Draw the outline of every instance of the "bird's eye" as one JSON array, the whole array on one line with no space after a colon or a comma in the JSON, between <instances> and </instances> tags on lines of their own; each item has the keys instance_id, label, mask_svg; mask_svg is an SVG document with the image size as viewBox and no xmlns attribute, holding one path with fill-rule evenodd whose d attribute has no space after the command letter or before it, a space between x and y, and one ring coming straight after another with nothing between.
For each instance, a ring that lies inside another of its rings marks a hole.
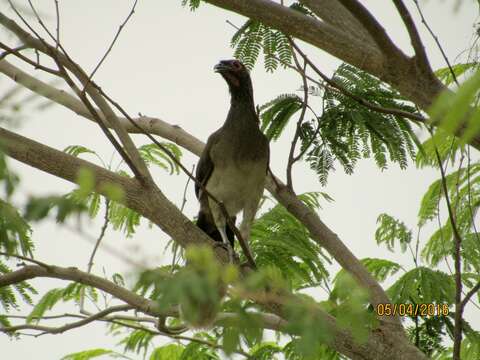
<instances>
[{"instance_id":1,"label":"bird's eye","mask_svg":"<svg viewBox=\"0 0 480 360\"><path fill-rule=\"evenodd\" d=\"M235 60L232 64L233 66L236 70L240 70L242 69L242 65L239 61Z\"/></svg>"}]
</instances>

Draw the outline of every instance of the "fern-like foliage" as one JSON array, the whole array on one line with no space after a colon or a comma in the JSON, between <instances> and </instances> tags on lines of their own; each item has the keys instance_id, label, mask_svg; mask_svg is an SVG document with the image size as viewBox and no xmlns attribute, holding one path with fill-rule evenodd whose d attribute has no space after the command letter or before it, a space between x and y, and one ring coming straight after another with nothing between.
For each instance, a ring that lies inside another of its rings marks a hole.
<instances>
[{"instance_id":1,"label":"fern-like foliage","mask_svg":"<svg viewBox=\"0 0 480 360\"><path fill-rule=\"evenodd\" d=\"M5 199L7 200L10 198L19 182L19 178L15 173L11 171L7 165L6 157L1 148L1 143L0 145L0 183L3 183L3 187L5 195Z\"/></svg>"},{"instance_id":2,"label":"fern-like foliage","mask_svg":"<svg viewBox=\"0 0 480 360\"><path fill-rule=\"evenodd\" d=\"M416 165L418 168L431 167L437 168L438 166L437 151L442 163L449 162L453 164L458 157L459 150L464 150L465 146L461 144L458 138L446 132L440 128L437 128L435 132L435 137L428 138L421 146L422 151L419 151L416 156Z\"/></svg>"},{"instance_id":3,"label":"fern-like foliage","mask_svg":"<svg viewBox=\"0 0 480 360\"><path fill-rule=\"evenodd\" d=\"M458 131L461 131L460 142L462 144L469 143L480 131L480 111L477 106L480 86L480 71L478 71L462 84L455 93L447 92L442 93L435 101L429 110L432 121L438 123L447 133L454 134ZM437 144L441 139L436 139Z\"/></svg>"},{"instance_id":4,"label":"fern-like foliage","mask_svg":"<svg viewBox=\"0 0 480 360\"><path fill-rule=\"evenodd\" d=\"M31 229L24 217L22 217L16 208L10 204L0 199L0 250L8 254L21 254L25 256L33 256L34 244L31 238Z\"/></svg>"},{"instance_id":5,"label":"fern-like foliage","mask_svg":"<svg viewBox=\"0 0 480 360\"><path fill-rule=\"evenodd\" d=\"M455 286L452 278L443 272L430 269L426 267L419 267L409 271L400 277L387 291L390 298L394 303L411 303L418 304L427 303L450 304L454 302Z\"/></svg>"},{"instance_id":6,"label":"fern-like foliage","mask_svg":"<svg viewBox=\"0 0 480 360\"><path fill-rule=\"evenodd\" d=\"M323 262L330 259L324 255L320 247L310 238L308 230L281 205L278 204L257 219L252 228L250 246L256 258L257 266L262 267L273 266L281 270L285 277L291 281L292 288L296 289L315 285L328 278L328 272ZM300 196L301 201L318 210L320 193L308 193Z\"/></svg>"},{"instance_id":7,"label":"fern-like foliage","mask_svg":"<svg viewBox=\"0 0 480 360\"><path fill-rule=\"evenodd\" d=\"M407 245L411 242L412 238L412 232L408 229L404 223L398 220L387 214L382 214L377 218L377 222L379 225L375 233L375 238L378 244L385 243L388 249L393 252L396 242L400 245L402 252L405 252Z\"/></svg>"},{"instance_id":8,"label":"fern-like foliage","mask_svg":"<svg viewBox=\"0 0 480 360\"><path fill-rule=\"evenodd\" d=\"M467 73L478 68L478 62L471 62L469 63L462 63L456 64L451 67L447 67L441 68L435 71L435 75L447 86L454 82L454 78L452 74L452 70L458 80L458 78Z\"/></svg>"},{"instance_id":9,"label":"fern-like foliage","mask_svg":"<svg viewBox=\"0 0 480 360\"><path fill-rule=\"evenodd\" d=\"M267 72L272 72L277 69L279 65L285 67L291 64L292 58L292 51L287 37L281 32L268 27L257 21L249 19L245 22L233 36L231 40L231 46L235 49L234 54L235 58L239 59L248 69L252 69L257 61L261 52L263 52L264 58L264 65Z\"/></svg>"},{"instance_id":10,"label":"fern-like foliage","mask_svg":"<svg viewBox=\"0 0 480 360\"><path fill-rule=\"evenodd\" d=\"M466 168L462 168L447 175L445 178L447 189L451 203L455 208L455 221L456 227L462 239L462 247L463 267L465 271L480 270L480 248L478 244L480 236L476 231L475 222L475 215L478 211L480 204L480 164L476 163ZM422 251L422 256L431 266L435 266L446 257L451 257L454 253L454 238L452 226L450 220L446 219L442 225L432 234ZM430 221L437 220L439 208L439 203L445 195L443 189L442 180L438 179L430 185L422 200L418 215L419 222L419 226L422 226Z\"/></svg>"},{"instance_id":11,"label":"fern-like foliage","mask_svg":"<svg viewBox=\"0 0 480 360\"><path fill-rule=\"evenodd\" d=\"M69 354L61 358L61 360L88 360L106 356L110 358L122 359L126 359L131 360L131 358L119 353L112 350L100 348L91 349L78 352Z\"/></svg>"},{"instance_id":12,"label":"fern-like foliage","mask_svg":"<svg viewBox=\"0 0 480 360\"><path fill-rule=\"evenodd\" d=\"M303 101L295 94L283 94L258 108L261 113L261 129L270 140L277 140L293 115L301 109Z\"/></svg>"},{"instance_id":13,"label":"fern-like foliage","mask_svg":"<svg viewBox=\"0 0 480 360\"><path fill-rule=\"evenodd\" d=\"M335 276L333 280L334 287L333 288L330 295L330 301L341 303L350 298L354 292L354 289L360 289L349 273L342 268ZM366 258L361 260L362 263L367 269L377 280L381 282L397 273L402 267L397 263L385 259L371 258Z\"/></svg>"},{"instance_id":14,"label":"fern-like foliage","mask_svg":"<svg viewBox=\"0 0 480 360\"><path fill-rule=\"evenodd\" d=\"M33 305L32 295L36 295L37 291L27 282L23 281L12 285L0 287L0 303L5 311L5 313L12 309L16 309L20 306L17 298L18 295L26 304ZM7 265L0 261L0 275L9 273L11 270ZM3 322L8 322L8 318L3 318Z\"/></svg>"},{"instance_id":15,"label":"fern-like foliage","mask_svg":"<svg viewBox=\"0 0 480 360\"><path fill-rule=\"evenodd\" d=\"M255 20L249 19L236 31L231 40L231 47L235 49L233 56L243 62L248 69L252 69L256 63L261 53L263 53L264 67L267 72L274 72L279 66L286 67L292 63L292 49L287 36L280 31L271 28ZM290 5L291 9L302 13L306 15L314 17L315 15L299 2L295 2Z\"/></svg>"},{"instance_id":16,"label":"fern-like foliage","mask_svg":"<svg viewBox=\"0 0 480 360\"><path fill-rule=\"evenodd\" d=\"M36 197L31 197L28 201L25 208L25 219L32 221L39 221L45 219L51 211L55 211L56 213L55 217L58 222L63 222L70 216L75 214L78 215L88 210L83 202L78 201L74 198L69 196L60 196L52 195L54 196Z\"/></svg>"},{"instance_id":17,"label":"fern-like foliage","mask_svg":"<svg viewBox=\"0 0 480 360\"><path fill-rule=\"evenodd\" d=\"M312 149L306 153L306 160L317 174L321 183L326 184L329 171L334 170L334 161L337 160L348 174L352 173L356 162L361 158L373 157L379 169L385 169L389 160L398 164L402 169L407 166L409 158L415 158L415 144L420 144L412 129L409 121L400 116L376 112L360 104L356 101L340 92L326 89L323 100L324 104L323 113L320 117L304 124L300 136L303 148L311 145ZM415 108L411 105L395 91L376 78L358 69L346 64L342 64L335 73L332 80L340 84L354 94L377 106L401 110L412 113L416 112Z\"/></svg>"},{"instance_id":18,"label":"fern-like foliage","mask_svg":"<svg viewBox=\"0 0 480 360\"><path fill-rule=\"evenodd\" d=\"M142 158L147 164L147 165L152 164L156 165L172 174L179 174L179 167L177 162L180 162L182 154L180 148L176 145L172 143L166 142L161 142L162 146L169 151L170 154L174 156L177 161L176 163L162 148L155 144L147 144L142 146L138 148L140 154Z\"/></svg>"},{"instance_id":19,"label":"fern-like foliage","mask_svg":"<svg viewBox=\"0 0 480 360\"><path fill-rule=\"evenodd\" d=\"M126 337L119 342L124 346L124 351L128 351L138 353L143 353L144 359L147 353L147 352L152 345L151 341L154 336L151 332L143 330L134 330Z\"/></svg>"},{"instance_id":20,"label":"fern-like foliage","mask_svg":"<svg viewBox=\"0 0 480 360\"><path fill-rule=\"evenodd\" d=\"M57 304L61 301L65 302L70 301L80 301L82 291L88 291L88 293L93 299L97 299L98 297L97 291L92 287L83 285L79 283L73 283L64 288L58 288L52 289L43 295L41 299L37 302L27 318L27 323L34 322L38 322L45 313L53 308Z\"/></svg>"},{"instance_id":21,"label":"fern-like foliage","mask_svg":"<svg viewBox=\"0 0 480 360\"><path fill-rule=\"evenodd\" d=\"M190 10L190 11L194 11L199 8L201 1L202 0L182 0L182 6L188 6Z\"/></svg>"}]
</instances>

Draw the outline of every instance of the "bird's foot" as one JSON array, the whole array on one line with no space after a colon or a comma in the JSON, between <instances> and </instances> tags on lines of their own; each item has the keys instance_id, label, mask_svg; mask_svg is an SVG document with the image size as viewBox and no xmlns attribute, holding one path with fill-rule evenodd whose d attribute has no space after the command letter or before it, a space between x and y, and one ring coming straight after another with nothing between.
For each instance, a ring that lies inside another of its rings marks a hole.
<instances>
[{"instance_id":1,"label":"bird's foot","mask_svg":"<svg viewBox=\"0 0 480 360\"><path fill-rule=\"evenodd\" d=\"M220 247L227 251L229 258L229 262L231 263L235 263L236 256L230 244L227 244L218 242L214 244L214 246L215 248Z\"/></svg>"}]
</instances>

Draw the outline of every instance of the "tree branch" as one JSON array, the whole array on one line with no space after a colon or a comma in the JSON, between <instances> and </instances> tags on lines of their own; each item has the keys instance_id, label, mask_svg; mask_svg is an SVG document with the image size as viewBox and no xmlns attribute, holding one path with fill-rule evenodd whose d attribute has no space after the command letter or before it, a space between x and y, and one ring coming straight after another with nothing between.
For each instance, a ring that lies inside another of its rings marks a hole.
<instances>
[{"instance_id":1,"label":"tree branch","mask_svg":"<svg viewBox=\"0 0 480 360\"><path fill-rule=\"evenodd\" d=\"M92 322L100 319L114 312L127 311L133 308L132 306L128 305L119 305L117 306L113 306L98 312L97 313L78 321L66 324L62 326L56 327L52 327L40 325L25 324L7 327L0 327L0 332L8 333L12 333L17 331L26 329L37 330L42 332L39 336L47 333L52 334L58 334L76 328L84 326Z\"/></svg>"},{"instance_id":2,"label":"tree branch","mask_svg":"<svg viewBox=\"0 0 480 360\"><path fill-rule=\"evenodd\" d=\"M180 212L177 207L168 200L156 186L147 190L134 179L122 176L86 161L69 155L4 129L0 128L0 141L2 149L10 156L20 161L53 175L75 183L79 169L85 168L94 174L95 180L94 190L104 196L108 196L108 184L115 184L121 186L124 192L124 198L120 200L124 205L143 215L161 228L183 247L195 244L208 244L213 247L214 242L202 231ZM229 260L226 251L220 247L215 247L214 251L218 260L224 264Z\"/></svg>"},{"instance_id":3,"label":"tree branch","mask_svg":"<svg viewBox=\"0 0 480 360\"><path fill-rule=\"evenodd\" d=\"M410 39L416 55L416 59L419 66L425 71L431 73L432 71L425 49L417 29L413 20L410 13L405 5L402 0L393 0L394 3L406 27L409 34Z\"/></svg>"},{"instance_id":4,"label":"tree branch","mask_svg":"<svg viewBox=\"0 0 480 360\"><path fill-rule=\"evenodd\" d=\"M389 37L383 27L367 9L357 0L338 0L363 26L373 39L383 53L388 56L396 57L402 53L395 45Z\"/></svg>"},{"instance_id":5,"label":"tree branch","mask_svg":"<svg viewBox=\"0 0 480 360\"><path fill-rule=\"evenodd\" d=\"M88 76L65 52L61 46L60 47L65 53L60 52L57 48L49 45L44 41L39 38L37 39L33 37L12 20L0 12L0 23L12 32L25 44L45 54L53 59L59 67L63 77L71 87L73 82L69 82L67 71L62 71L62 67L64 67L73 73L83 86L85 91L92 99L104 115L98 122L100 126L103 120L110 125L117 135L125 149L128 156L123 159L130 164L130 159L133 164L130 166L135 174L138 170L138 176L141 181L146 180L151 184L153 181L144 162L141 157L133 142L126 131L120 126L116 115L103 97L95 84L90 80ZM18 12L17 11L17 15L28 25ZM91 115L95 116L95 112ZM115 145L115 141L111 142Z\"/></svg>"},{"instance_id":6,"label":"tree branch","mask_svg":"<svg viewBox=\"0 0 480 360\"><path fill-rule=\"evenodd\" d=\"M300 2L309 8L314 13L324 21L337 28L348 32L348 34L362 42L368 42L370 46L377 47L376 43L374 42L372 38L359 21L341 4L336 0L300 0Z\"/></svg>"},{"instance_id":7,"label":"tree branch","mask_svg":"<svg viewBox=\"0 0 480 360\"><path fill-rule=\"evenodd\" d=\"M361 68L374 73L384 73L384 60L382 54L377 47L371 47L366 43L352 37L346 33L327 23L319 21L311 17L269 0L207 0L205 1L214 5L259 21L292 36L305 41L326 51L334 56Z\"/></svg>"}]
</instances>

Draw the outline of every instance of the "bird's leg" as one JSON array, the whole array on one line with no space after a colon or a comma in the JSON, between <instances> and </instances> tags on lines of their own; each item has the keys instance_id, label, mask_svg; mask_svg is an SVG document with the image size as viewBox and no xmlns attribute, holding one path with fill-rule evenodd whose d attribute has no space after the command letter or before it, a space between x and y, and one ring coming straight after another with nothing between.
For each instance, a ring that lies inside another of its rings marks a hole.
<instances>
[{"instance_id":1,"label":"bird's leg","mask_svg":"<svg viewBox=\"0 0 480 360\"><path fill-rule=\"evenodd\" d=\"M226 247L228 252L229 260L232 264L234 261L234 255L233 251L232 246L231 246L226 233L226 226L224 223L223 227L218 227L217 225L218 231L219 231L222 238L223 243Z\"/></svg>"},{"instance_id":2,"label":"bird's leg","mask_svg":"<svg viewBox=\"0 0 480 360\"><path fill-rule=\"evenodd\" d=\"M223 245L227 248L229 259L230 262L234 263L234 254L233 249L228 239L226 231L226 219L221 209L221 205L217 204L210 200L210 207L215 225L217 228L221 236Z\"/></svg>"}]
</instances>

